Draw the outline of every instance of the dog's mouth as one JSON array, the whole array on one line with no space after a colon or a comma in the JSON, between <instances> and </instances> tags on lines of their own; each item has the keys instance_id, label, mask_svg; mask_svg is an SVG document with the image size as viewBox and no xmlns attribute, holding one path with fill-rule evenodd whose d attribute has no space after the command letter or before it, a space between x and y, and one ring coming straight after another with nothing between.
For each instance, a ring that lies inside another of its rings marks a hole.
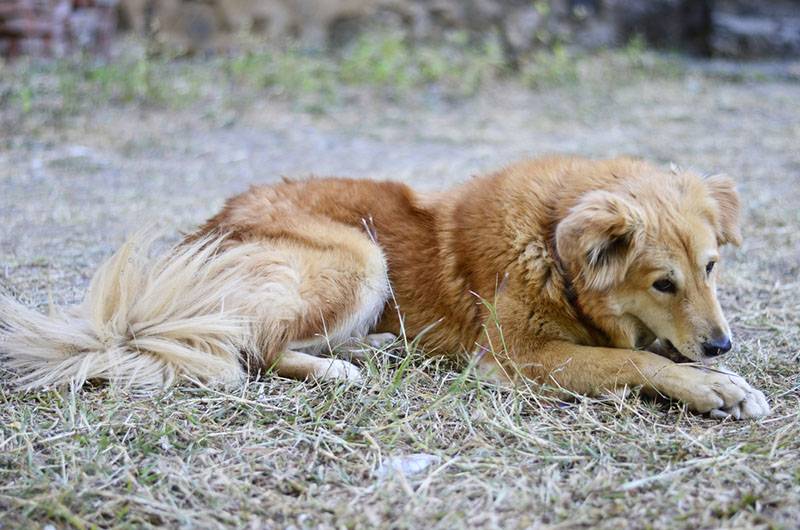
<instances>
[{"instance_id":1,"label":"dog's mouth","mask_svg":"<svg viewBox=\"0 0 800 530\"><path fill-rule=\"evenodd\" d=\"M699 361L684 355L669 339L664 338L660 338L648 327L639 319L639 327L635 342L635 349L644 349L669 359L677 363L695 363ZM708 358L702 358L699 362L706 364L709 362Z\"/></svg>"},{"instance_id":2,"label":"dog's mouth","mask_svg":"<svg viewBox=\"0 0 800 530\"><path fill-rule=\"evenodd\" d=\"M696 362L696 361L686 356L679 351L669 339L658 339L650 349L652 352L669 359L677 363L687 363Z\"/></svg>"},{"instance_id":3,"label":"dog's mouth","mask_svg":"<svg viewBox=\"0 0 800 530\"><path fill-rule=\"evenodd\" d=\"M673 360L676 362L693 362L693 360L689 358L680 352L669 339L664 339L665 345L670 355L674 357Z\"/></svg>"}]
</instances>

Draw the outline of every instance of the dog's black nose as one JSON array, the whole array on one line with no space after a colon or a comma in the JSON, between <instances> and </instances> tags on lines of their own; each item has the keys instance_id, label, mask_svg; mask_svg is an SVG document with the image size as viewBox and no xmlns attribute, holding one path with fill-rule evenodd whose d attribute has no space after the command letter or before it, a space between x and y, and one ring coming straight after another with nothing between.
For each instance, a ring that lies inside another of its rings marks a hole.
<instances>
[{"instance_id":1,"label":"dog's black nose","mask_svg":"<svg viewBox=\"0 0 800 530\"><path fill-rule=\"evenodd\" d=\"M733 347L730 338L726 335L724 335L719 338L714 339L703 343L702 346L705 356L710 357L714 357L728 352Z\"/></svg>"}]
</instances>

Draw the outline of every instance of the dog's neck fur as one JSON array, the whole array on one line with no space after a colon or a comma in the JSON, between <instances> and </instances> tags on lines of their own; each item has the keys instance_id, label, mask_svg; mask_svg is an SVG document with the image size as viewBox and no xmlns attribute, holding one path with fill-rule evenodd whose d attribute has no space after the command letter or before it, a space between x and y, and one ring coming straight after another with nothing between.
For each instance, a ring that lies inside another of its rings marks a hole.
<instances>
[{"instance_id":1,"label":"dog's neck fur","mask_svg":"<svg viewBox=\"0 0 800 530\"><path fill-rule=\"evenodd\" d=\"M554 235L548 239L548 252L553 256L553 272L557 275L560 280L560 287L563 295L563 299L567 301L570 310L581 325L585 328L588 333L594 340L598 340L605 344L609 344L611 341L609 335L595 323L591 316L586 313L581 304L576 286L574 281L564 264L558 252Z\"/></svg>"}]
</instances>

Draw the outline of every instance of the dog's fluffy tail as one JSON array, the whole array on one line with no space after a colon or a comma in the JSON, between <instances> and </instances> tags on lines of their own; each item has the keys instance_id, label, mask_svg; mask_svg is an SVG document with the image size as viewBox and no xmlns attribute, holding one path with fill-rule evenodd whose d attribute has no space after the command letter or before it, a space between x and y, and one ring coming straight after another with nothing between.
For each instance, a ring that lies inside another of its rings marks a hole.
<instances>
[{"instance_id":1,"label":"dog's fluffy tail","mask_svg":"<svg viewBox=\"0 0 800 530\"><path fill-rule=\"evenodd\" d=\"M240 359L249 323L243 315L237 314L234 294L241 281L248 246L222 251L219 238L208 238L177 247L162 257L153 260L148 257L152 239L137 236L125 244L95 272L83 304L64 310L51 307L49 315L43 315L6 296L0 298L0 350L7 366L17 374L16 383L26 389L58 386L69 384L80 386L88 380L99 379L134 387L164 387L181 376L212 383L240 382L244 374Z\"/></svg>"}]
</instances>

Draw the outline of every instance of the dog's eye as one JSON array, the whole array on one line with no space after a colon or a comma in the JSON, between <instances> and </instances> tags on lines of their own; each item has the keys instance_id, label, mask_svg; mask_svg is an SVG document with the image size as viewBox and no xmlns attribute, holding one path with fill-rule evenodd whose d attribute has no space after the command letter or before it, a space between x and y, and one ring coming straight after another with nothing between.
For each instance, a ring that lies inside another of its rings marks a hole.
<instances>
[{"instance_id":1,"label":"dog's eye","mask_svg":"<svg viewBox=\"0 0 800 530\"><path fill-rule=\"evenodd\" d=\"M706 273L710 275L713 270L715 265L715 261L712 260L711 262L710 260L706 266Z\"/></svg>"},{"instance_id":2,"label":"dog's eye","mask_svg":"<svg viewBox=\"0 0 800 530\"><path fill-rule=\"evenodd\" d=\"M661 292L668 293L672 293L676 292L676 286L671 280L664 278L657 281L653 283L653 288Z\"/></svg>"}]
</instances>

